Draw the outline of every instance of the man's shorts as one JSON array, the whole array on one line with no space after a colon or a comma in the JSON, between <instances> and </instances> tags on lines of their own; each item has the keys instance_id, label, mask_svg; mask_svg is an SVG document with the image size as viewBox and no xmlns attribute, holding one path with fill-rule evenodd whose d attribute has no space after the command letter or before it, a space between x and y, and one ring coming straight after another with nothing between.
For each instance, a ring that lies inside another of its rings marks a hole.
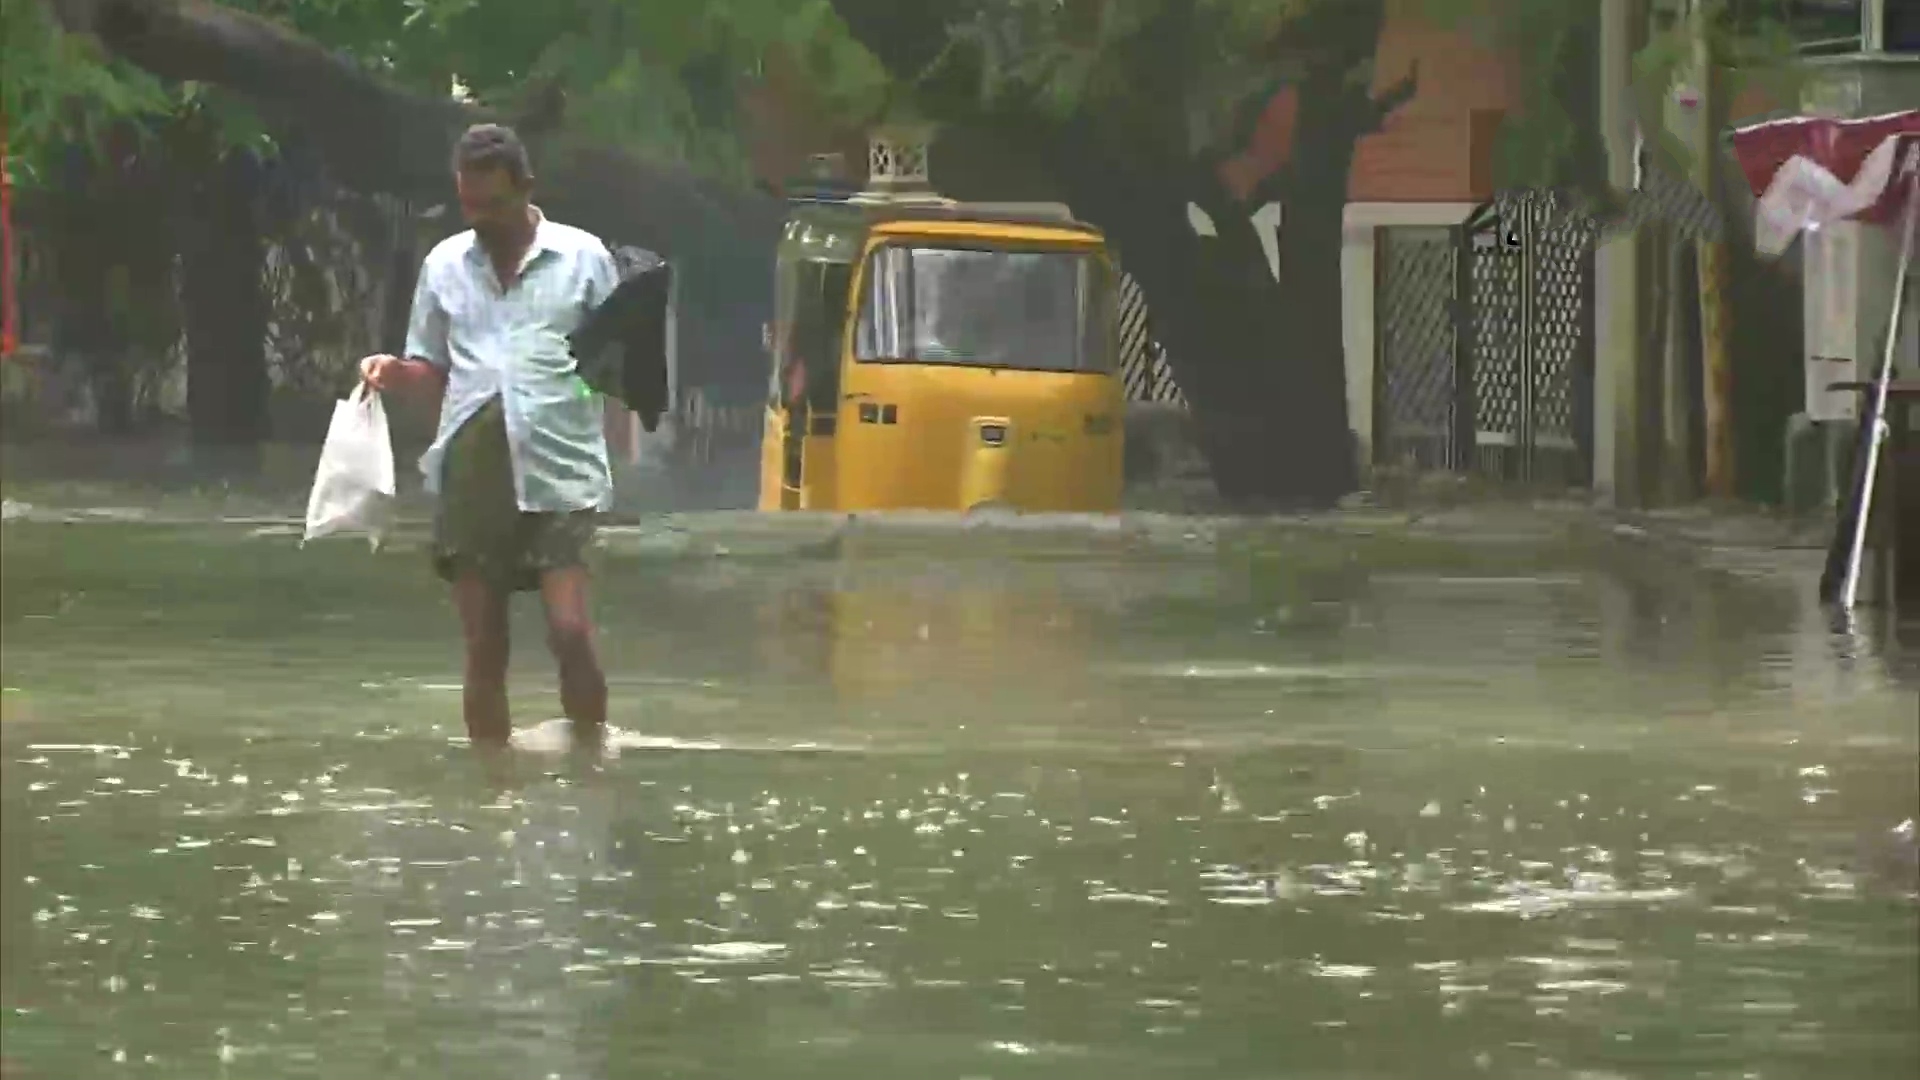
<instances>
[{"instance_id":1,"label":"man's shorts","mask_svg":"<svg viewBox=\"0 0 1920 1080\"><path fill-rule=\"evenodd\" d=\"M498 397L487 403L453 435L443 458L440 494L434 521L433 559L436 572L449 583L474 574L503 592L537 590L542 572L583 565L596 535L598 514L593 510L547 513L524 512L518 507L503 408Z\"/></svg>"}]
</instances>

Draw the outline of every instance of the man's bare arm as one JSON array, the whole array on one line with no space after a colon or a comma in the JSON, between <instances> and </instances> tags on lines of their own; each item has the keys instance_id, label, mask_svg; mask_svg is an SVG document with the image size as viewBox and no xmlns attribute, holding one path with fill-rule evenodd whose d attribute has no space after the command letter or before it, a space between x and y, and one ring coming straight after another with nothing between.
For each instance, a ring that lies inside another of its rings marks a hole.
<instances>
[{"instance_id":1,"label":"man's bare arm","mask_svg":"<svg viewBox=\"0 0 1920 1080\"><path fill-rule=\"evenodd\" d=\"M371 388L384 393L393 392L424 397L436 397L444 391L446 383L446 373L437 366L422 358L402 358L384 354L366 357L361 364L361 376Z\"/></svg>"},{"instance_id":2,"label":"man's bare arm","mask_svg":"<svg viewBox=\"0 0 1920 1080\"><path fill-rule=\"evenodd\" d=\"M362 363L362 374L370 386L383 392L392 391L433 398L436 403L446 386L451 363L448 317L434 286L436 275L431 254L417 277L405 343L401 356L385 355L370 357Z\"/></svg>"},{"instance_id":3,"label":"man's bare arm","mask_svg":"<svg viewBox=\"0 0 1920 1080\"><path fill-rule=\"evenodd\" d=\"M447 382L447 373L424 358L408 357L398 361L397 368L400 373L400 380L405 389L424 395L438 396L444 392Z\"/></svg>"}]
</instances>

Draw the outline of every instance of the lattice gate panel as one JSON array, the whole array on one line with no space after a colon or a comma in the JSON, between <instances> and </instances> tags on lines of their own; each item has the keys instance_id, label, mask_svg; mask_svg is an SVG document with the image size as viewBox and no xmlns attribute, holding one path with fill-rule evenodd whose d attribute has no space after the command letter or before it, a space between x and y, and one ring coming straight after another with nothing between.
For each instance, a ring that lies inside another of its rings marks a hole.
<instances>
[{"instance_id":1,"label":"lattice gate panel","mask_svg":"<svg viewBox=\"0 0 1920 1080\"><path fill-rule=\"evenodd\" d=\"M1593 229L1584 219L1562 212L1552 203L1536 203L1529 207L1528 233L1525 251L1528 291L1527 306L1530 444L1527 470L1529 479L1571 484L1585 482L1591 474L1585 449L1590 377L1589 358L1593 331L1590 307Z\"/></svg>"},{"instance_id":2,"label":"lattice gate panel","mask_svg":"<svg viewBox=\"0 0 1920 1080\"><path fill-rule=\"evenodd\" d=\"M1376 387L1377 411L1376 459L1384 463L1405 463L1427 468L1453 468L1461 464L1461 447L1455 446L1457 323L1454 314L1457 285L1458 239L1452 228L1394 227L1381 230L1376 300Z\"/></svg>"},{"instance_id":3,"label":"lattice gate panel","mask_svg":"<svg viewBox=\"0 0 1920 1080\"><path fill-rule=\"evenodd\" d=\"M1524 246L1517 248L1501 243L1486 245L1475 243L1468 254L1471 321L1469 336L1472 355L1474 418L1474 446L1470 466L1473 471L1508 477L1520 471L1524 450L1527 405ZM1503 221L1508 211L1502 207Z\"/></svg>"},{"instance_id":4,"label":"lattice gate panel","mask_svg":"<svg viewBox=\"0 0 1920 1080\"><path fill-rule=\"evenodd\" d=\"M1582 485L1590 480L1589 421L1593 325L1591 307L1593 225L1548 193L1534 192L1496 200L1500 229L1470 246L1469 261L1473 387L1475 406L1473 471L1510 479Z\"/></svg>"},{"instance_id":5,"label":"lattice gate panel","mask_svg":"<svg viewBox=\"0 0 1920 1080\"><path fill-rule=\"evenodd\" d=\"M1119 344L1122 380L1128 401L1185 405L1184 396L1172 376L1165 349L1154 336L1151 317L1143 292L1131 275L1123 270L1120 275L1118 304Z\"/></svg>"}]
</instances>

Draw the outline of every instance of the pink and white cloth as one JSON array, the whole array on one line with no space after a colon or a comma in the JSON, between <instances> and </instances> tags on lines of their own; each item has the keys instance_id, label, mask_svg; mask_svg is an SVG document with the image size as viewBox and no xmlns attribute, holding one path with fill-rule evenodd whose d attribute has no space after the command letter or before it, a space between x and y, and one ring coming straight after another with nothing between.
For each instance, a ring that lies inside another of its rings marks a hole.
<instances>
[{"instance_id":1,"label":"pink and white cloth","mask_svg":"<svg viewBox=\"0 0 1920 1080\"><path fill-rule=\"evenodd\" d=\"M1778 256L1788 249L1799 232L1850 219L1883 223L1895 221L1903 208L1911 174L1920 168L1920 109L1850 120L1804 117L1765 122L1734 129L1731 137L1735 156L1757 199L1755 246L1764 255Z\"/></svg>"}]
</instances>

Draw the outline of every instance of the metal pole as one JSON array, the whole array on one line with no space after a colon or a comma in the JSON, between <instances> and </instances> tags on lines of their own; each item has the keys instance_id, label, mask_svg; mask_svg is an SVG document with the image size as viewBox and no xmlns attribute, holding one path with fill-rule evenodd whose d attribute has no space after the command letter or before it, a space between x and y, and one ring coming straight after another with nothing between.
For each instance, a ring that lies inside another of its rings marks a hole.
<instances>
[{"instance_id":1,"label":"metal pole","mask_svg":"<svg viewBox=\"0 0 1920 1080\"><path fill-rule=\"evenodd\" d=\"M1725 243L1702 235L1691 241L1696 256L1695 273L1699 315L1702 422L1696 433L1688 421L1687 456L1683 473L1692 483L1691 452L1694 437L1703 451L1702 491L1713 498L1732 498L1735 488L1731 355L1728 340L1730 313L1726 295L1727 251ZM1723 125L1730 103L1726 102L1710 42L1711 21L1723 4L1718 0L1692 0L1686 21L1691 48L1690 69L1697 97L1683 124L1692 156L1692 180L1710 200L1718 199L1720 164L1714 131Z\"/></svg>"},{"instance_id":2,"label":"metal pole","mask_svg":"<svg viewBox=\"0 0 1920 1080\"><path fill-rule=\"evenodd\" d=\"M1705 492L1714 498L1731 499L1736 495L1736 467L1733 407L1733 379L1730 344L1731 316L1728 294L1728 250L1725 243L1704 238L1696 241L1698 256L1697 270L1700 281L1702 353L1704 370Z\"/></svg>"},{"instance_id":3,"label":"metal pole","mask_svg":"<svg viewBox=\"0 0 1920 1080\"><path fill-rule=\"evenodd\" d=\"M17 346L18 320L16 305L16 286L13 276L13 239L11 213L11 180L7 165L6 118L0 113L0 360L10 356Z\"/></svg>"},{"instance_id":4,"label":"metal pole","mask_svg":"<svg viewBox=\"0 0 1920 1080\"><path fill-rule=\"evenodd\" d=\"M1476 438L1478 416L1475 377L1479 345L1475 328L1477 319L1472 272L1475 255L1469 230L1455 229L1455 258L1453 288L1453 336L1452 407L1449 468L1459 473L1471 473L1479 466Z\"/></svg>"},{"instance_id":5,"label":"metal pole","mask_svg":"<svg viewBox=\"0 0 1920 1080\"><path fill-rule=\"evenodd\" d=\"M1901 254L1895 278L1892 307L1880 366L1876 376L1868 412L1863 419L1871 428L1863 451L1865 455L1861 476L1860 508L1854 523L1839 599L1842 611L1851 611L1855 605L1881 450L1889 435L1885 414L1894 359L1903 323L1905 297L1913 251L1916 217L1920 212L1920 145L1909 147L1904 163L1907 179L1907 197L1902 219Z\"/></svg>"},{"instance_id":6,"label":"metal pole","mask_svg":"<svg viewBox=\"0 0 1920 1080\"><path fill-rule=\"evenodd\" d=\"M1640 349L1637 323L1642 287L1638 252L1643 243L1630 231L1623 231L1598 242L1594 259L1592 422L1593 485L1611 496L1615 506L1634 506L1642 500L1637 464L1641 439L1637 425L1640 400L1636 370ZM1638 0L1600 0L1600 98L1597 118L1605 145L1607 182L1615 189L1636 189L1639 176L1637 124L1632 89L1632 59L1646 30L1646 13Z\"/></svg>"},{"instance_id":7,"label":"metal pole","mask_svg":"<svg viewBox=\"0 0 1920 1080\"><path fill-rule=\"evenodd\" d=\"M1539 399L1537 388L1540 361L1538 345L1540 330L1538 317L1538 253L1543 237L1552 234L1546 226L1550 215L1556 208L1550 203L1543 207L1530 198L1523 205L1523 246L1518 254L1521 261L1522 393L1522 482L1533 484L1537 478L1538 434L1537 414Z\"/></svg>"},{"instance_id":8,"label":"metal pole","mask_svg":"<svg viewBox=\"0 0 1920 1080\"><path fill-rule=\"evenodd\" d=\"M669 444L677 435L681 385L679 358L679 315L681 303L684 264L674 265L669 263L670 276L665 325L665 361L667 373L667 406L662 421L663 431L667 433Z\"/></svg>"}]
</instances>

